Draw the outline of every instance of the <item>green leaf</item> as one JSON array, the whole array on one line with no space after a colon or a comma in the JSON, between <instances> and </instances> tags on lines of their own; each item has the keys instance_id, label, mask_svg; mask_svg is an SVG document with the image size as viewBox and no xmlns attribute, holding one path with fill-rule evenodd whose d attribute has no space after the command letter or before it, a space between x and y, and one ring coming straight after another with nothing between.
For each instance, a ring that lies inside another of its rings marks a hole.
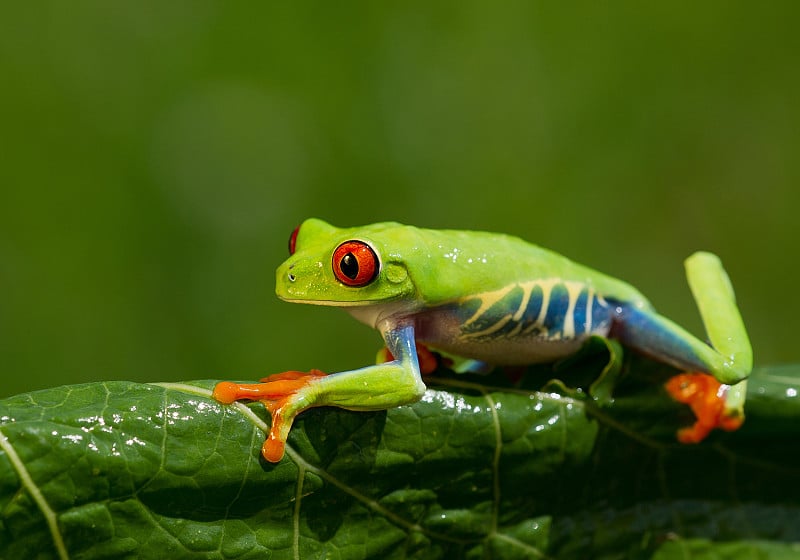
<instances>
[{"instance_id":1,"label":"green leaf","mask_svg":"<svg viewBox=\"0 0 800 560\"><path fill-rule=\"evenodd\" d=\"M259 457L266 415L260 404L221 406L209 397L214 380L179 384L91 383L36 392L0 400L0 556L4 558L477 558L716 559L797 557L800 538L800 472L795 451L800 429L800 366L757 370L749 384L748 420L739 432L715 434L701 445L683 446L674 442L674 430L691 419L686 408L667 399L660 382L674 371L639 360L627 367L611 402L602 406L584 398L598 364L591 355L556 372L573 387L558 394L550 368L533 368L516 384L500 373L479 378L439 372L420 403L377 413L357 413L327 408L308 410L296 422L284 460L273 466Z\"/></svg>"}]
</instances>

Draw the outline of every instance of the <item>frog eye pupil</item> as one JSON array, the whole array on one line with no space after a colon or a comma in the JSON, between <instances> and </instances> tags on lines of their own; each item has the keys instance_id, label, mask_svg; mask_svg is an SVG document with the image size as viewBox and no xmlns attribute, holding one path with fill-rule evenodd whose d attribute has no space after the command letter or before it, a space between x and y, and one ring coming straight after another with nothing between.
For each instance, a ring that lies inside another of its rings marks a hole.
<instances>
[{"instance_id":1,"label":"frog eye pupil","mask_svg":"<svg viewBox=\"0 0 800 560\"><path fill-rule=\"evenodd\" d=\"M352 280L355 280L358 276L359 268L357 259L353 253L348 253L342 258L340 267L343 274Z\"/></svg>"}]
</instances>

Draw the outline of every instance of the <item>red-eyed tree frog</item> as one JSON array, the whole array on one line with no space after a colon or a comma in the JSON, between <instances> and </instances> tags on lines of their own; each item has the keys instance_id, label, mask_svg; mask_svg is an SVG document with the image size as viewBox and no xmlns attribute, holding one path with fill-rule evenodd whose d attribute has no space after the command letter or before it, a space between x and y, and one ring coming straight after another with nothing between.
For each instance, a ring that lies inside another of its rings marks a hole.
<instances>
[{"instance_id":1,"label":"red-eyed tree frog","mask_svg":"<svg viewBox=\"0 0 800 560\"><path fill-rule=\"evenodd\" d=\"M698 422L679 431L678 438L686 443L700 441L714 428L735 429L743 422L744 386L752 367L752 350L727 276L716 256L700 251L686 260L687 278L711 343L706 344L654 310L642 294L628 284L575 263L562 256L512 236L483 232L421 229L392 222L353 228L338 228L318 219L307 219L290 237L290 256L277 270L276 295L286 301L340 307L381 333L391 357L390 361L339 373L289 371L269 376L257 384L217 383L213 395L221 404L244 400L262 400L272 417L272 426L261 451L266 461L277 462L283 457L286 439L296 415L311 407L334 406L357 411L376 411L419 401L426 388L421 375L431 368L427 348L493 365L519 365L556 360L574 354L591 337L604 337L690 373L678 376L666 386L676 399L691 404Z\"/></svg>"}]
</instances>

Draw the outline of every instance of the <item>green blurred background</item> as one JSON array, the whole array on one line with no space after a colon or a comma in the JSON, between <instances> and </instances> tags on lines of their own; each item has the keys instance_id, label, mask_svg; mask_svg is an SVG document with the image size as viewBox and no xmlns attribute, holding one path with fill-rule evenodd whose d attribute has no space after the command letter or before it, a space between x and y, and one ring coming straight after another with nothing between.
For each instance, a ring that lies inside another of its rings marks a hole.
<instances>
[{"instance_id":1,"label":"green blurred background","mask_svg":"<svg viewBox=\"0 0 800 560\"><path fill-rule=\"evenodd\" d=\"M304 217L319 216L341 226L391 219L425 226L499 230L517 234L638 285L662 311L700 334L702 329L683 276L682 259L700 247L720 253L734 282L759 363L798 361L798 202L800 198L800 38L797 2L615 3L613 8L595 2L295 3L54 1L3 3L0 14L0 395L67 383L111 379L151 381L202 378L254 378L285 369L360 367L373 359L380 337L339 311L280 303L273 295L274 268L285 257L288 234Z\"/></svg>"}]
</instances>

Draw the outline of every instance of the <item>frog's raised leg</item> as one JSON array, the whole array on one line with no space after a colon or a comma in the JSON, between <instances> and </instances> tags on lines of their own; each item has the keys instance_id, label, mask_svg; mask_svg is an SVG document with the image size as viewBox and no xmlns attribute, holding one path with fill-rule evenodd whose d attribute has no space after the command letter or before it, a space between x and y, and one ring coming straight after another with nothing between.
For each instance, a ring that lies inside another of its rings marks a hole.
<instances>
[{"instance_id":1,"label":"frog's raised leg","mask_svg":"<svg viewBox=\"0 0 800 560\"><path fill-rule=\"evenodd\" d=\"M319 406L333 406L358 411L384 410L419 400L424 393L426 387L421 378L414 338L414 330L412 325L401 325L382 332L387 346L395 360L359 369L326 375L318 370L307 372L290 371L274 375L257 384L217 383L213 393L215 399L226 404L242 399L262 401L272 417L271 429L262 448L262 454L267 461L276 462L283 458L285 443L296 415L309 408Z\"/></svg>"},{"instance_id":2,"label":"frog's raised leg","mask_svg":"<svg viewBox=\"0 0 800 560\"><path fill-rule=\"evenodd\" d=\"M714 377L714 381L690 375L679 376L677 381L667 384L667 389L676 400L690 404L698 419L694 427L679 431L679 440L686 442L701 441L712 428L735 429L742 423L747 378L752 368L752 352L748 336L739 312L731 284L718 258L711 253L699 252L688 258L685 262L688 282L712 346L701 341L671 321L648 309L641 309L629 304L610 302L616 309L612 334L624 344L686 371L708 374ZM716 409L715 401L723 400L722 406Z\"/></svg>"}]
</instances>

